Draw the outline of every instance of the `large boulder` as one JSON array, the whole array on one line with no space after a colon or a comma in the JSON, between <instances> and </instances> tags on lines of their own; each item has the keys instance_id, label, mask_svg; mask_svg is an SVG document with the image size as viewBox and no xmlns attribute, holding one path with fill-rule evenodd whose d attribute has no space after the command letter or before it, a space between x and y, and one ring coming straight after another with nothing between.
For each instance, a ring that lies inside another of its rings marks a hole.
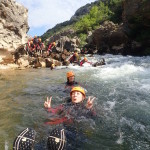
<instances>
[{"instance_id":1,"label":"large boulder","mask_svg":"<svg viewBox=\"0 0 150 150\"><path fill-rule=\"evenodd\" d=\"M76 36L75 35L75 31L72 29L67 29L69 30L65 30L59 33L55 34L47 39L46 41L48 42L48 45L53 42L57 43L56 44L56 51L61 52L65 49L67 49L69 51L73 51L80 45L80 41L78 37ZM69 37L73 37L74 38L69 38Z\"/></svg>"},{"instance_id":2,"label":"large boulder","mask_svg":"<svg viewBox=\"0 0 150 150\"><path fill-rule=\"evenodd\" d=\"M99 53L113 53L111 54L121 53L122 51L123 46L127 43L128 39L126 35L123 30L123 25L114 24L114 23L110 21L106 21L97 29L96 29L90 37L88 37L87 41L89 41L88 46L88 47L93 49L94 48L99 50ZM118 49L113 49L116 48Z\"/></svg>"},{"instance_id":3,"label":"large boulder","mask_svg":"<svg viewBox=\"0 0 150 150\"><path fill-rule=\"evenodd\" d=\"M12 51L19 47L22 44L26 43L27 39L27 34L26 34L29 29L28 22L27 23L28 15L28 10L24 7L13 0L1 0L0 3L0 48L7 49L10 51Z\"/></svg>"}]
</instances>

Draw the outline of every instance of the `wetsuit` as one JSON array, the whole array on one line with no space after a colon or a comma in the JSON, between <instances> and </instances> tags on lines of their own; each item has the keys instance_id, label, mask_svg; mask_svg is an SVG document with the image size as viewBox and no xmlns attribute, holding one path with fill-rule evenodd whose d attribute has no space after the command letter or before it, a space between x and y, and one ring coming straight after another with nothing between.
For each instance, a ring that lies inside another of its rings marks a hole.
<instances>
[{"instance_id":1,"label":"wetsuit","mask_svg":"<svg viewBox=\"0 0 150 150\"><path fill-rule=\"evenodd\" d=\"M66 82L65 90L68 90L66 91L70 93L71 89L75 86L81 85L79 83L75 81L71 82L66 81L68 82Z\"/></svg>"},{"instance_id":2,"label":"wetsuit","mask_svg":"<svg viewBox=\"0 0 150 150\"><path fill-rule=\"evenodd\" d=\"M79 85L79 83L75 81L71 82L67 81L66 84L66 86L71 86L71 87Z\"/></svg>"},{"instance_id":3,"label":"wetsuit","mask_svg":"<svg viewBox=\"0 0 150 150\"><path fill-rule=\"evenodd\" d=\"M79 55L77 54L73 54L73 56L69 59L70 63L78 63L79 59Z\"/></svg>"},{"instance_id":4,"label":"wetsuit","mask_svg":"<svg viewBox=\"0 0 150 150\"><path fill-rule=\"evenodd\" d=\"M48 108L47 111L50 112L55 115L59 115L59 117L57 118L52 118L51 116L51 119L49 121L45 122L46 124L55 125L63 123L68 123L66 124L70 123L69 124L74 122L74 121L79 119L79 117L83 116L87 118L92 118L90 117L94 118L96 115L95 111L91 109L87 109L84 104L83 102L75 104L71 102L70 98L65 104L62 104L55 108Z\"/></svg>"},{"instance_id":5,"label":"wetsuit","mask_svg":"<svg viewBox=\"0 0 150 150\"><path fill-rule=\"evenodd\" d=\"M38 42L37 48L36 48L38 52L42 53L43 47L44 49L44 44L42 42Z\"/></svg>"},{"instance_id":6,"label":"wetsuit","mask_svg":"<svg viewBox=\"0 0 150 150\"><path fill-rule=\"evenodd\" d=\"M80 62L80 66L82 66L85 62L91 64L93 63L86 61L84 59Z\"/></svg>"}]
</instances>

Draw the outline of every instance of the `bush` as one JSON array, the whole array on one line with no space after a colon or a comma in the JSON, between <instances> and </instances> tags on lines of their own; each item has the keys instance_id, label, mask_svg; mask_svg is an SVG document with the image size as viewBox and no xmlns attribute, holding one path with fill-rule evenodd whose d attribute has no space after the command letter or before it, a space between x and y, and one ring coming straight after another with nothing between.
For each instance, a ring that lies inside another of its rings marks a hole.
<instances>
[{"instance_id":1,"label":"bush","mask_svg":"<svg viewBox=\"0 0 150 150\"><path fill-rule=\"evenodd\" d=\"M86 43L87 34L79 34L80 42L80 46L83 47Z\"/></svg>"},{"instance_id":2,"label":"bush","mask_svg":"<svg viewBox=\"0 0 150 150\"><path fill-rule=\"evenodd\" d=\"M100 2L98 6L93 6L91 10L90 9L90 13L82 17L75 25L75 29L80 33L83 32L81 33L86 33L91 30L95 28L95 26L98 26L99 25L101 21L108 19L112 14L112 13L108 7L109 6L107 6L102 2Z\"/></svg>"}]
</instances>

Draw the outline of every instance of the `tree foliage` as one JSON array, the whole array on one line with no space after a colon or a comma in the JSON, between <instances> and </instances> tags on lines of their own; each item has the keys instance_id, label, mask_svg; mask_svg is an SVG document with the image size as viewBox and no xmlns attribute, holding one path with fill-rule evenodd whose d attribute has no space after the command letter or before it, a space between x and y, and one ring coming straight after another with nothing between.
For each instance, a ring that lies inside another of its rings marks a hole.
<instances>
[{"instance_id":1,"label":"tree foliage","mask_svg":"<svg viewBox=\"0 0 150 150\"><path fill-rule=\"evenodd\" d=\"M82 17L75 25L75 29L79 31L80 32L87 33L88 31L93 29L100 24L101 21L106 20L113 14L112 12L107 5L106 5L102 2L100 2L98 6L93 6L91 10L90 9L90 13Z\"/></svg>"}]
</instances>

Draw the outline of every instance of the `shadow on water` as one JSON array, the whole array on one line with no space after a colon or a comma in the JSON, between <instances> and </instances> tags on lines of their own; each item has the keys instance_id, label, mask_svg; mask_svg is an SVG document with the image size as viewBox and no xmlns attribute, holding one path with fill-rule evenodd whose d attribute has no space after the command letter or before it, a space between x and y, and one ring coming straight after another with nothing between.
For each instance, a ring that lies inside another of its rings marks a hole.
<instances>
[{"instance_id":1,"label":"shadow on water","mask_svg":"<svg viewBox=\"0 0 150 150\"><path fill-rule=\"evenodd\" d=\"M140 58L127 56L127 57L107 55L102 57L104 57L106 61L106 66L98 67L76 67L72 66L64 69L56 69L51 71L50 69L41 69L15 70L17 71L9 70L4 70L0 72L0 88L1 92L0 97L0 107L1 105L0 114L0 149L12 149L13 141L20 131L28 127L35 129L37 133L36 139L39 143L36 143L36 149L42 149L40 148L46 149L45 145L48 134L55 126L45 125L44 121L52 116L45 111L43 104L47 96L53 96L52 106L56 106L62 103L62 98L69 96L64 90L64 84L66 81L65 75L68 70L73 70L76 75L76 81L78 81L85 87L87 96L96 96L95 105L97 116L95 120L91 119L81 118L77 127L82 129L82 135L78 135L85 138L80 140L80 145L77 149L73 145L73 149L97 150L125 150L129 149L136 150L146 150L150 149L150 106L150 81L149 77L150 71L150 57ZM101 56L95 56L94 61L97 59L101 59ZM92 62L92 58L90 58Z\"/></svg>"}]
</instances>

